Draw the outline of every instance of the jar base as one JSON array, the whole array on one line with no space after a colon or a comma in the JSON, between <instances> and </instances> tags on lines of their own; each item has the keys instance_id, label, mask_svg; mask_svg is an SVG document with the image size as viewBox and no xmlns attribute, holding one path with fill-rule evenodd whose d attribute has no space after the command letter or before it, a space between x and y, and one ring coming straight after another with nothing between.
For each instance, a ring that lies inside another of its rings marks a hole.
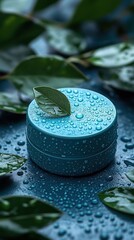
<instances>
[{"instance_id":1,"label":"jar base","mask_svg":"<svg viewBox=\"0 0 134 240\"><path fill-rule=\"evenodd\" d=\"M27 138L27 146L30 159L34 162L40 167L44 170L45 170L51 173L64 176L82 176L95 173L96 172L106 167L110 162L114 161L115 157L116 147L116 140L106 149L103 151L95 155L90 156L87 158L67 159L69 158L57 158L46 154L37 149Z\"/></svg>"}]
</instances>

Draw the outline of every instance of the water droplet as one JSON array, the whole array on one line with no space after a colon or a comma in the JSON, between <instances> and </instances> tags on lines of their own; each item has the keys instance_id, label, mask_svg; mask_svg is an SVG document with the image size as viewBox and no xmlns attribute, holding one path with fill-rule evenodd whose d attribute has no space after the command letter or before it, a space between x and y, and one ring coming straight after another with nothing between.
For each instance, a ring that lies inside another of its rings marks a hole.
<instances>
[{"instance_id":1,"label":"water droplet","mask_svg":"<svg viewBox=\"0 0 134 240\"><path fill-rule=\"evenodd\" d=\"M99 124L96 128L97 131L98 129L98 131L102 129L102 128Z\"/></svg>"},{"instance_id":2,"label":"water droplet","mask_svg":"<svg viewBox=\"0 0 134 240\"><path fill-rule=\"evenodd\" d=\"M81 98L78 98L78 101L81 102L83 101L83 98L79 97Z\"/></svg>"},{"instance_id":3,"label":"water droplet","mask_svg":"<svg viewBox=\"0 0 134 240\"><path fill-rule=\"evenodd\" d=\"M120 139L122 140L120 141L127 143L127 142L131 142L131 138L130 138L126 136L122 136Z\"/></svg>"},{"instance_id":4,"label":"water droplet","mask_svg":"<svg viewBox=\"0 0 134 240\"><path fill-rule=\"evenodd\" d=\"M128 149L133 149L134 148L134 144L132 143L129 143L125 144L125 147Z\"/></svg>"},{"instance_id":5,"label":"water droplet","mask_svg":"<svg viewBox=\"0 0 134 240\"><path fill-rule=\"evenodd\" d=\"M25 145L25 141L19 141L16 143L20 146L24 146Z\"/></svg>"},{"instance_id":6,"label":"water droplet","mask_svg":"<svg viewBox=\"0 0 134 240\"><path fill-rule=\"evenodd\" d=\"M85 116L81 113L77 113L76 116L77 119L81 119Z\"/></svg>"},{"instance_id":7,"label":"water droplet","mask_svg":"<svg viewBox=\"0 0 134 240\"><path fill-rule=\"evenodd\" d=\"M96 99L97 101L98 97L97 95L93 95L92 97L95 101Z\"/></svg>"}]
</instances>

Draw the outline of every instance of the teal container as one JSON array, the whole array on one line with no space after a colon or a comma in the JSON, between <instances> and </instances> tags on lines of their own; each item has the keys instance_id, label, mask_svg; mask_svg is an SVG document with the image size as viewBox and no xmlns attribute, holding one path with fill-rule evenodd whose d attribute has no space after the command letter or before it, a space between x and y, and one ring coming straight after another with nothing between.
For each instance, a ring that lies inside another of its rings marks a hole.
<instances>
[{"instance_id":1,"label":"teal container","mask_svg":"<svg viewBox=\"0 0 134 240\"><path fill-rule=\"evenodd\" d=\"M94 172L98 171L106 166L115 159L117 132L117 120L115 107L109 99L102 95L96 92L84 89L76 88L63 88L58 89L67 96L70 102L72 112L70 116L55 118L48 115L39 108L34 99L29 106L27 116L27 145L29 156L36 164L45 170L59 175L70 176L80 176L94 173Z\"/></svg>"}]
</instances>

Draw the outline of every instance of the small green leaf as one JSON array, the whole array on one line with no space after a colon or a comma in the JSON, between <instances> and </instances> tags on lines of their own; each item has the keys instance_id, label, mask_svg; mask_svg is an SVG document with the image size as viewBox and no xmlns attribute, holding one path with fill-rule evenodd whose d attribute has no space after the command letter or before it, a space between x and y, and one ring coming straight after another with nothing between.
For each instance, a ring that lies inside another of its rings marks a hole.
<instances>
[{"instance_id":1,"label":"small green leaf","mask_svg":"<svg viewBox=\"0 0 134 240\"><path fill-rule=\"evenodd\" d=\"M86 40L81 35L74 31L68 29L64 29L59 27L53 26L47 26L46 29L46 38L52 48L53 48L58 52L67 55L74 55L80 53L86 49L87 45Z\"/></svg>"},{"instance_id":2,"label":"small green leaf","mask_svg":"<svg viewBox=\"0 0 134 240\"><path fill-rule=\"evenodd\" d=\"M25 46L21 45L13 48L5 49L4 51L0 51L0 71L3 72L9 72L15 68L19 63L20 62L26 57L30 55L34 55L34 52L29 48Z\"/></svg>"},{"instance_id":3,"label":"small green leaf","mask_svg":"<svg viewBox=\"0 0 134 240\"><path fill-rule=\"evenodd\" d=\"M17 155L8 154L2 153L0 153L0 176L2 176L16 170L22 166L26 161L27 160Z\"/></svg>"},{"instance_id":4,"label":"small green leaf","mask_svg":"<svg viewBox=\"0 0 134 240\"><path fill-rule=\"evenodd\" d=\"M126 173L127 178L131 181L134 182L134 169L130 170Z\"/></svg>"},{"instance_id":5,"label":"small green leaf","mask_svg":"<svg viewBox=\"0 0 134 240\"><path fill-rule=\"evenodd\" d=\"M47 87L43 87L44 86L40 87L35 87L34 89L34 93L36 102L41 109L45 112L55 117L59 117L69 115L71 114L71 110L70 103L66 96L61 92L55 89Z\"/></svg>"},{"instance_id":6,"label":"small green leaf","mask_svg":"<svg viewBox=\"0 0 134 240\"><path fill-rule=\"evenodd\" d=\"M73 87L83 82L87 78L80 71L71 64L67 63L63 58L56 56L47 56L45 57L31 57L21 62L13 71L9 76L9 80L13 83L17 90L18 90L31 98L33 98L33 93L32 89L37 86L42 86L44 85L48 87L58 88L67 87Z\"/></svg>"},{"instance_id":7,"label":"small green leaf","mask_svg":"<svg viewBox=\"0 0 134 240\"><path fill-rule=\"evenodd\" d=\"M44 27L38 19L38 21L27 16L23 16L16 13L9 13L0 11L0 31L1 35L0 40L0 48L6 48L13 45L23 44L27 44L28 43L33 39L39 35L44 31Z\"/></svg>"},{"instance_id":8,"label":"small green leaf","mask_svg":"<svg viewBox=\"0 0 134 240\"><path fill-rule=\"evenodd\" d=\"M102 202L107 206L111 208L120 212L126 213L129 214L134 215L134 188L120 187L115 187L99 193L99 197Z\"/></svg>"},{"instance_id":9,"label":"small green leaf","mask_svg":"<svg viewBox=\"0 0 134 240\"><path fill-rule=\"evenodd\" d=\"M104 0L94 0L96 1L90 0L80 0L78 4L70 21L69 24L72 25L80 23L84 21L91 21L98 20L103 17L107 15L111 12L116 8L118 7L118 6L121 2L121 0L108 0L110 1Z\"/></svg>"},{"instance_id":10,"label":"small green leaf","mask_svg":"<svg viewBox=\"0 0 134 240\"><path fill-rule=\"evenodd\" d=\"M1 198L0 201L0 236L4 238L21 236L24 235L32 234L38 230L43 228L47 226L55 221L61 216L61 212L59 210L52 206L47 203L35 198L27 196L10 196L12 197Z\"/></svg>"},{"instance_id":11,"label":"small green leaf","mask_svg":"<svg viewBox=\"0 0 134 240\"><path fill-rule=\"evenodd\" d=\"M6 93L2 92L0 92L0 110L17 114L25 114L27 110L28 103L21 102L19 99L15 99L15 94Z\"/></svg>"},{"instance_id":12,"label":"small green leaf","mask_svg":"<svg viewBox=\"0 0 134 240\"><path fill-rule=\"evenodd\" d=\"M130 43L120 43L118 44L117 44L101 48L96 50L91 53L91 55L88 60L91 63L96 66L108 68L115 67L119 67L124 66L130 64L134 62L134 44Z\"/></svg>"},{"instance_id":13,"label":"small green leaf","mask_svg":"<svg viewBox=\"0 0 134 240\"><path fill-rule=\"evenodd\" d=\"M134 92L134 66L132 65L133 66L128 66L120 68L108 69L109 70L105 69L99 70L99 74L101 79L103 80L105 84L113 87L117 89L127 91Z\"/></svg>"}]
</instances>

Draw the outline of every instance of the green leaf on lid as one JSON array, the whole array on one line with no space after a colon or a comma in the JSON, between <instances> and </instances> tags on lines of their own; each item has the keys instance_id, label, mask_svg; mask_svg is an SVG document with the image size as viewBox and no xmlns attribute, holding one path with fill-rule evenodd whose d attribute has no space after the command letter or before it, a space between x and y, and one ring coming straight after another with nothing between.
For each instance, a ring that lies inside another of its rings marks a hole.
<instances>
[{"instance_id":1,"label":"green leaf on lid","mask_svg":"<svg viewBox=\"0 0 134 240\"><path fill-rule=\"evenodd\" d=\"M134 215L134 188L122 187L115 187L99 193L99 197L100 199L103 203L104 204L109 207L120 212L129 214Z\"/></svg>"},{"instance_id":2,"label":"green leaf on lid","mask_svg":"<svg viewBox=\"0 0 134 240\"><path fill-rule=\"evenodd\" d=\"M104 0L94 0L96 1L90 0L81 0L76 7L76 8L72 17L69 23L69 25L79 24L80 23L84 21L91 21L98 20L103 17L107 15L113 11L114 9L118 7L118 6L121 2L121 0L108 0L110 1Z\"/></svg>"},{"instance_id":3,"label":"green leaf on lid","mask_svg":"<svg viewBox=\"0 0 134 240\"><path fill-rule=\"evenodd\" d=\"M106 69L99 70L99 74L102 81L103 80L105 84L113 87L117 89L127 91L134 92L134 66L132 65L133 66L128 66L120 68Z\"/></svg>"},{"instance_id":4,"label":"green leaf on lid","mask_svg":"<svg viewBox=\"0 0 134 240\"><path fill-rule=\"evenodd\" d=\"M2 176L18 169L26 162L26 159L21 157L17 155L8 154L2 153L0 153L0 176Z\"/></svg>"},{"instance_id":5,"label":"green leaf on lid","mask_svg":"<svg viewBox=\"0 0 134 240\"><path fill-rule=\"evenodd\" d=\"M78 33L74 31L68 29L64 29L59 27L53 26L47 26L46 29L46 38L52 48L56 50L58 52L67 55L74 55L80 53L86 49L87 45L87 43L84 37L83 37Z\"/></svg>"},{"instance_id":6,"label":"green leaf on lid","mask_svg":"<svg viewBox=\"0 0 134 240\"><path fill-rule=\"evenodd\" d=\"M25 102L25 103L20 101L17 97L17 99L15 99L15 94L0 92L0 110L17 114L25 114L27 110L28 105L29 104Z\"/></svg>"},{"instance_id":7,"label":"green leaf on lid","mask_svg":"<svg viewBox=\"0 0 134 240\"><path fill-rule=\"evenodd\" d=\"M134 169L130 170L126 173L127 178L131 181L134 182Z\"/></svg>"},{"instance_id":8,"label":"green leaf on lid","mask_svg":"<svg viewBox=\"0 0 134 240\"><path fill-rule=\"evenodd\" d=\"M105 47L98 49L92 52L91 53L90 57L87 60L91 63L96 66L108 68L125 66L134 62L134 44L132 43L127 43L123 42L125 43L121 43Z\"/></svg>"},{"instance_id":9,"label":"green leaf on lid","mask_svg":"<svg viewBox=\"0 0 134 240\"><path fill-rule=\"evenodd\" d=\"M68 63L64 60L64 58L56 56L47 56L45 57L32 57L28 58L20 63L13 71L8 77L9 77L9 79L14 85L18 91L23 93L31 98L33 98L33 93L32 89L37 86L42 86L44 85L48 87L58 88L67 87L72 87L76 86L86 80L87 80L85 76L73 65Z\"/></svg>"},{"instance_id":10,"label":"green leaf on lid","mask_svg":"<svg viewBox=\"0 0 134 240\"><path fill-rule=\"evenodd\" d=\"M61 211L45 202L42 201L33 197L25 196L12 196L10 197L1 198L0 201L0 229L1 237L4 238L14 237L25 236L29 234L33 234L37 232L37 230L41 229L47 226L57 220L61 215ZM36 239L38 238L35 235Z\"/></svg>"},{"instance_id":11,"label":"green leaf on lid","mask_svg":"<svg viewBox=\"0 0 134 240\"><path fill-rule=\"evenodd\" d=\"M54 117L59 117L66 116L71 114L71 108L70 103L68 99L63 93L58 90L51 88L41 86L43 87L35 87L34 90L35 99L38 106L45 112Z\"/></svg>"}]
</instances>

